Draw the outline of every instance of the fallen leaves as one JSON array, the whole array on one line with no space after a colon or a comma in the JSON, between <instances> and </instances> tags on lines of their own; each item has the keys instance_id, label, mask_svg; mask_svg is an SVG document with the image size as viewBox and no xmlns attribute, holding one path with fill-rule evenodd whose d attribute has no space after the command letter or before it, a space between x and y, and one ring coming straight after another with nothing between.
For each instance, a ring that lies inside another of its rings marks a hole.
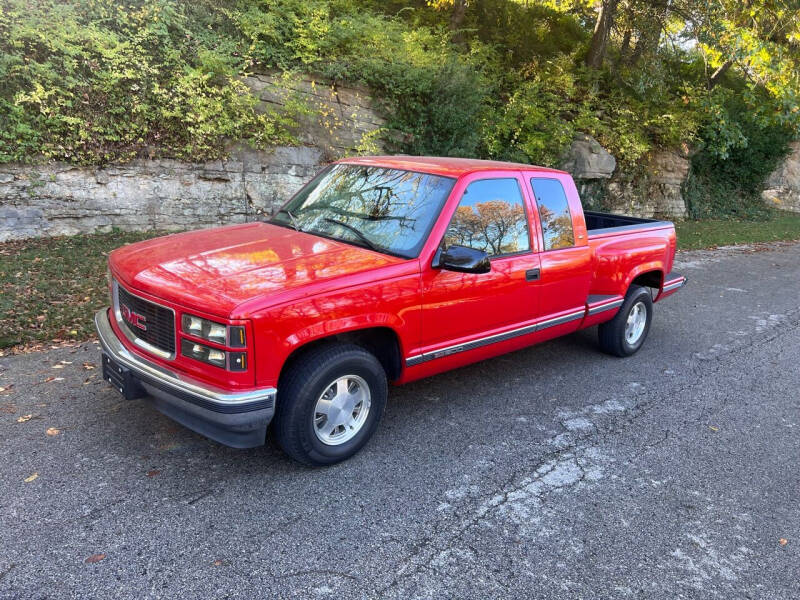
<instances>
[{"instance_id":1,"label":"fallen leaves","mask_svg":"<svg viewBox=\"0 0 800 600\"><path fill-rule=\"evenodd\" d=\"M708 426L711 431L716 433L717 432L719 431L719 427L711 425Z\"/></svg>"},{"instance_id":2,"label":"fallen leaves","mask_svg":"<svg viewBox=\"0 0 800 600\"><path fill-rule=\"evenodd\" d=\"M60 434L61 430L57 428L53 427L49 427L46 431L46 435L51 436L56 436Z\"/></svg>"},{"instance_id":3,"label":"fallen leaves","mask_svg":"<svg viewBox=\"0 0 800 600\"><path fill-rule=\"evenodd\" d=\"M151 478L156 476L160 474L161 471L157 469L155 469L148 471L146 474L146 476Z\"/></svg>"},{"instance_id":4,"label":"fallen leaves","mask_svg":"<svg viewBox=\"0 0 800 600\"><path fill-rule=\"evenodd\" d=\"M84 562L88 564L93 564L98 563L102 561L107 557L104 553L100 553L89 556Z\"/></svg>"},{"instance_id":5,"label":"fallen leaves","mask_svg":"<svg viewBox=\"0 0 800 600\"><path fill-rule=\"evenodd\" d=\"M225 561L217 559L213 563L214 566L222 566L226 564Z\"/></svg>"},{"instance_id":6,"label":"fallen leaves","mask_svg":"<svg viewBox=\"0 0 800 600\"><path fill-rule=\"evenodd\" d=\"M32 419L35 416L32 414L29 414L21 416L17 419L17 423L24 423Z\"/></svg>"},{"instance_id":7,"label":"fallen leaves","mask_svg":"<svg viewBox=\"0 0 800 600\"><path fill-rule=\"evenodd\" d=\"M71 348L74 349L80 346L81 342L73 340L52 340L48 342L29 342L12 346L11 348L0 350L0 357L11 355L21 355L39 352L49 349ZM90 341L94 339L94 336L88 335L86 339Z\"/></svg>"},{"instance_id":8,"label":"fallen leaves","mask_svg":"<svg viewBox=\"0 0 800 600\"><path fill-rule=\"evenodd\" d=\"M779 540L779 544L782 546L786 546L788 544L788 540L784 538L782 538Z\"/></svg>"},{"instance_id":9,"label":"fallen leaves","mask_svg":"<svg viewBox=\"0 0 800 600\"><path fill-rule=\"evenodd\" d=\"M30 483L37 479L39 476L38 472L35 472L26 478L24 480L25 483Z\"/></svg>"},{"instance_id":10,"label":"fallen leaves","mask_svg":"<svg viewBox=\"0 0 800 600\"><path fill-rule=\"evenodd\" d=\"M15 384L9 384L5 386L0 386L0 394L9 394L13 391L14 385Z\"/></svg>"},{"instance_id":11,"label":"fallen leaves","mask_svg":"<svg viewBox=\"0 0 800 600\"><path fill-rule=\"evenodd\" d=\"M59 377L49 376L51 377L47 377L44 381L46 383L52 382L63 381L64 379L63 377Z\"/></svg>"},{"instance_id":12,"label":"fallen leaves","mask_svg":"<svg viewBox=\"0 0 800 600\"><path fill-rule=\"evenodd\" d=\"M88 370L92 370L96 368L96 365L92 363L87 361L82 364L83 369Z\"/></svg>"}]
</instances>

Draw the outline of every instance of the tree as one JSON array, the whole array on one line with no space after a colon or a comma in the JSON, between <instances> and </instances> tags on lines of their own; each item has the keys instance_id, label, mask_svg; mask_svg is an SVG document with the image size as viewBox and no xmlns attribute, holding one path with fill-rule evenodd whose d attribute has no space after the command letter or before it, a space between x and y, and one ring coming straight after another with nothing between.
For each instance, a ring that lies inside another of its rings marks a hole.
<instances>
[{"instance_id":1,"label":"tree","mask_svg":"<svg viewBox=\"0 0 800 600\"><path fill-rule=\"evenodd\" d=\"M675 6L687 24L686 35L695 41L707 64L707 87L711 89L718 85L729 70L733 67L750 82L751 86L762 86L777 98L784 98L789 94L793 100L800 86L798 75L800 52L800 29L799 8L796 0L718 0L707 3L687 0Z\"/></svg>"},{"instance_id":2,"label":"tree","mask_svg":"<svg viewBox=\"0 0 800 600\"><path fill-rule=\"evenodd\" d=\"M601 68L604 60L619 0L602 0L595 25L589 51L586 57L586 65L590 68L596 70Z\"/></svg>"},{"instance_id":3,"label":"tree","mask_svg":"<svg viewBox=\"0 0 800 600\"><path fill-rule=\"evenodd\" d=\"M463 30L463 26L468 2L467 0L428 0L428 5L439 11L450 10L449 24L449 28L452 33L452 41L457 45L464 46L465 42Z\"/></svg>"}]
</instances>

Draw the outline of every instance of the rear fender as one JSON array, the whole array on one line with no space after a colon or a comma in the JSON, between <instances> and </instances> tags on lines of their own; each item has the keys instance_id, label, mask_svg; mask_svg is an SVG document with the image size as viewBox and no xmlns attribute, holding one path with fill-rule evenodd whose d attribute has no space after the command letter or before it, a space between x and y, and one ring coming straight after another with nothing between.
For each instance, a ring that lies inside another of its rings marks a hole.
<instances>
[{"instance_id":1,"label":"rear fender","mask_svg":"<svg viewBox=\"0 0 800 600\"><path fill-rule=\"evenodd\" d=\"M660 273L661 283L663 281L664 266L662 261L653 261L639 265L633 269L628 275L623 288L620 293L624 296L626 294L634 280L640 275L654 271ZM653 289L659 290L661 286L659 282L659 286Z\"/></svg>"}]
</instances>

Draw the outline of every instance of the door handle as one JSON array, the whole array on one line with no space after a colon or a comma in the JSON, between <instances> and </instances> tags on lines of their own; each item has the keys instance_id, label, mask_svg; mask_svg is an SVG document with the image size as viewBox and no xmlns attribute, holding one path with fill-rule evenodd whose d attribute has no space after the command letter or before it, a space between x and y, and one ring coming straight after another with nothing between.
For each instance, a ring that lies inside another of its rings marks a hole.
<instances>
[{"instance_id":1,"label":"door handle","mask_svg":"<svg viewBox=\"0 0 800 600\"><path fill-rule=\"evenodd\" d=\"M540 276L540 269L535 267L534 269L526 270L525 275L526 281L532 281L539 280Z\"/></svg>"}]
</instances>

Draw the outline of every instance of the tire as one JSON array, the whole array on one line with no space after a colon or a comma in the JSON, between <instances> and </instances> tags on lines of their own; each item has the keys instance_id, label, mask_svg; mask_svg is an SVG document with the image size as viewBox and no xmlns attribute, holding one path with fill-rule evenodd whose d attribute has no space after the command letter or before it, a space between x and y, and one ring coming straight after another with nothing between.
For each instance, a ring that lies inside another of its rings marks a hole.
<instances>
[{"instance_id":1,"label":"tire","mask_svg":"<svg viewBox=\"0 0 800 600\"><path fill-rule=\"evenodd\" d=\"M649 288L634 285L629 288L624 302L613 319L599 325L598 331L599 343L602 350L609 354L620 357L631 356L641 348L648 334L653 315L653 304ZM632 321L632 327L628 329L629 317ZM639 327L633 326L638 323ZM637 314L633 316L635 310ZM643 318L644 322L639 321Z\"/></svg>"},{"instance_id":2,"label":"tire","mask_svg":"<svg viewBox=\"0 0 800 600\"><path fill-rule=\"evenodd\" d=\"M333 344L311 349L290 366L280 381L273 425L276 440L285 453L294 459L309 466L322 466L335 464L352 456L364 446L376 430L386 405L388 386L385 371L374 355L359 346L348 344Z\"/></svg>"}]
</instances>

